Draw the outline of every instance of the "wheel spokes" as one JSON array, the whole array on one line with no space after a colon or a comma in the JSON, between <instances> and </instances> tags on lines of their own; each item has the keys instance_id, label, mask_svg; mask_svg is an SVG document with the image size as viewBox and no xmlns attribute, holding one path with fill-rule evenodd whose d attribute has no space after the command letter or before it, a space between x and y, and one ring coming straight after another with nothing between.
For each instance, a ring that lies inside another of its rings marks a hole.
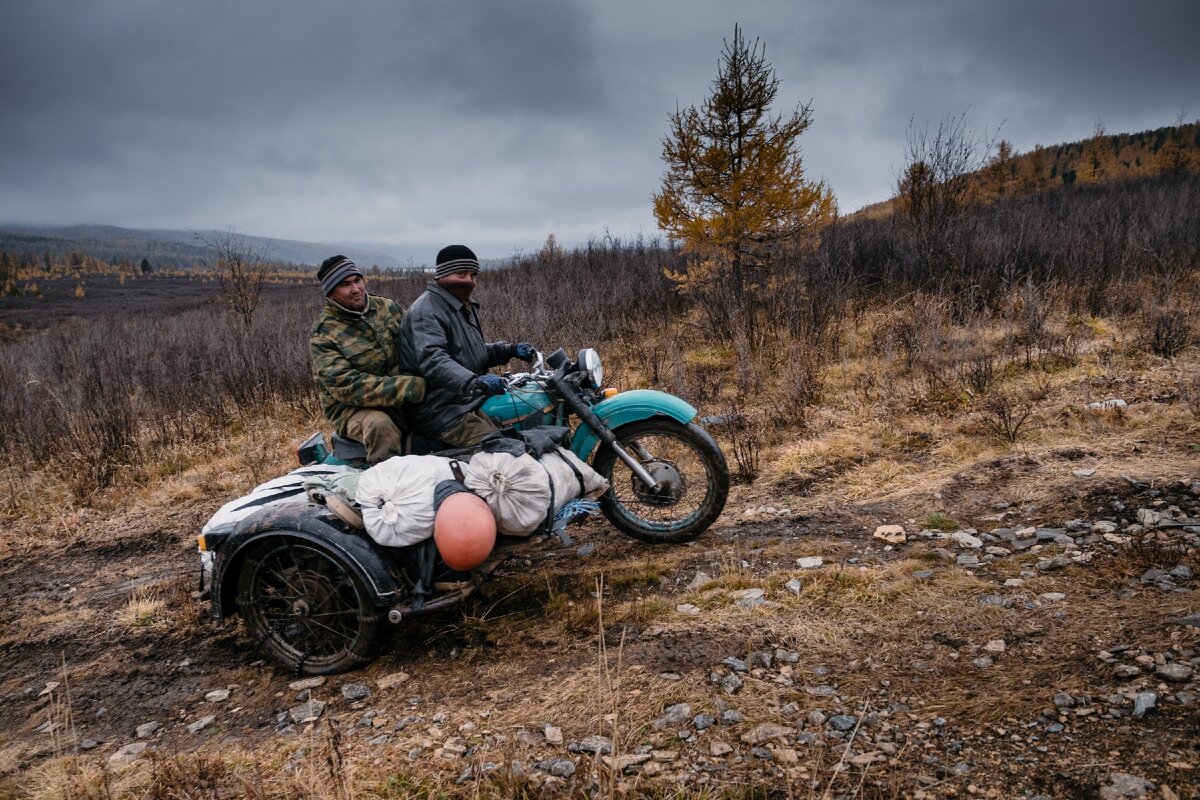
<instances>
[{"instance_id":1,"label":"wheel spokes","mask_svg":"<svg viewBox=\"0 0 1200 800\"><path fill-rule=\"evenodd\" d=\"M612 477L612 496L624 509L626 513L654 527L672 527L684 524L702 512L706 492L697 493L692 491L695 486L706 487L713 478L705 461L688 443L665 434L648 434L625 444L627 448L641 456L647 456L669 467L677 473L680 481L678 494L674 502L665 502L660 498L648 498L645 487L631 474ZM614 466L614 471L625 467L619 460Z\"/></svg>"},{"instance_id":2,"label":"wheel spokes","mask_svg":"<svg viewBox=\"0 0 1200 800\"><path fill-rule=\"evenodd\" d=\"M323 554L295 547L281 547L269 553L259 567L255 602L269 636L303 660L335 657L353 645L360 633L362 623L355 587L343 569Z\"/></svg>"}]
</instances>

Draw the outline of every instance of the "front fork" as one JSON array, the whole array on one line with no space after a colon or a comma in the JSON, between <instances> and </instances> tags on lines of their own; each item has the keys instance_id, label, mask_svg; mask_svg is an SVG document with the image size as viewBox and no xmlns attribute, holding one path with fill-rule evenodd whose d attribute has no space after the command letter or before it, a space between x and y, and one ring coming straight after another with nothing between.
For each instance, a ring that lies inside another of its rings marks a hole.
<instances>
[{"instance_id":1,"label":"front fork","mask_svg":"<svg viewBox=\"0 0 1200 800\"><path fill-rule=\"evenodd\" d=\"M580 397L573 387L563 380L554 377L549 380L568 405L598 436L630 469L633 474L652 492L657 492L661 488L659 482L653 478L640 461L626 450L617 440L615 435Z\"/></svg>"}]
</instances>

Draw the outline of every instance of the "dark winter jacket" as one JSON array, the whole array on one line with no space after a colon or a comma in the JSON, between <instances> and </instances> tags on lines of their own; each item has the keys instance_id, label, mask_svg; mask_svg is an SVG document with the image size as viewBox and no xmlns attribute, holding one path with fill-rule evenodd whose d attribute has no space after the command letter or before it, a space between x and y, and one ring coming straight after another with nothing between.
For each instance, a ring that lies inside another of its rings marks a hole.
<instances>
[{"instance_id":1,"label":"dark winter jacket","mask_svg":"<svg viewBox=\"0 0 1200 800\"><path fill-rule=\"evenodd\" d=\"M471 394L475 378L494 366L503 365L515 356L515 346L505 342L486 343L479 322L477 302L463 303L443 288L431 282L425 292L414 301L401 323L400 348L400 366L403 371L420 375L426 379L425 401L409 410L414 429L426 437L434 437L464 414L482 406L483 397Z\"/></svg>"},{"instance_id":2,"label":"dark winter jacket","mask_svg":"<svg viewBox=\"0 0 1200 800\"><path fill-rule=\"evenodd\" d=\"M401 369L398 343L404 313L400 305L387 298L368 296L367 308L362 312L352 312L332 302L327 303L310 336L310 355L324 413L339 434L345 435L345 425L351 414L360 408L374 408L394 412L393 417L403 420L401 404L418 402L424 397L425 381Z\"/></svg>"}]
</instances>

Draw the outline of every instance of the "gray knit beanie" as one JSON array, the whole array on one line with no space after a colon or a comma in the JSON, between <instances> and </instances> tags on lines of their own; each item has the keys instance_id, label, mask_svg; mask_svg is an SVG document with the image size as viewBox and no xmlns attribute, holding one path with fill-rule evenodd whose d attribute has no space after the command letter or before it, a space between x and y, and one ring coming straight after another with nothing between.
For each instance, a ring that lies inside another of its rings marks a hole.
<instances>
[{"instance_id":1,"label":"gray knit beanie","mask_svg":"<svg viewBox=\"0 0 1200 800\"><path fill-rule=\"evenodd\" d=\"M349 259L343 255L335 255L325 260L321 265L317 274L318 280L321 284L324 293L327 297L339 283L348 277L354 275L363 276L361 270Z\"/></svg>"}]
</instances>

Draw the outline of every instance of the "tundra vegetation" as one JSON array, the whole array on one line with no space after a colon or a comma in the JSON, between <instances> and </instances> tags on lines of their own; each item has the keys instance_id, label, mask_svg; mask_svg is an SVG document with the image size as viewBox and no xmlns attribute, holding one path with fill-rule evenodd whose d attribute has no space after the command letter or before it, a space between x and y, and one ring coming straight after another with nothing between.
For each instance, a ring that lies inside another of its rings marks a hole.
<instances>
[{"instance_id":1,"label":"tundra vegetation","mask_svg":"<svg viewBox=\"0 0 1200 800\"><path fill-rule=\"evenodd\" d=\"M7 596L0 613L0 797L482 797L643 794L689 797L1093 796L1137 772L1166 797L1194 792L1200 759L1191 673L1198 628L1164 621L1197 613L1190 577L1200 562L1182 518L1199 516L1200 367L1196 345L1200 281L1200 179L1195 124L1135 136L1095 134L1085 142L1019 154L972 131L963 116L910 130L893 201L843 218L825 187L805 179L796 140L814 120L808 105L773 118L774 79L761 47L735 33L707 103L672 115L663 151L669 169L654 207L670 239L601 237L567 248L553 239L480 278L489 337L601 351L612 386L674 391L711 418L740 481L723 520L694 547L646 549L594 523L577 537L595 556L539 557L499 578L487 599L399 634L374 666L323 688L297 689L247 653L236 629L215 630L192 601L195 529L222 501L290 468L291 447L321 425L305 345L320 302L310 270L266 262L231 238L224 258L186 270L74 253L0 253L0 408L0 568ZM367 276L370 291L411 302L427 277L383 272ZM994 537L985 556L978 537L1008 524L1050 531L1036 552ZM287 710L312 697L330 706L311 723ZM1085 526L1095 545L1061 532L1069 521ZM1147 675L1183 689L1129 688ZM738 84L754 90L740 107Z\"/></svg>"}]
</instances>

